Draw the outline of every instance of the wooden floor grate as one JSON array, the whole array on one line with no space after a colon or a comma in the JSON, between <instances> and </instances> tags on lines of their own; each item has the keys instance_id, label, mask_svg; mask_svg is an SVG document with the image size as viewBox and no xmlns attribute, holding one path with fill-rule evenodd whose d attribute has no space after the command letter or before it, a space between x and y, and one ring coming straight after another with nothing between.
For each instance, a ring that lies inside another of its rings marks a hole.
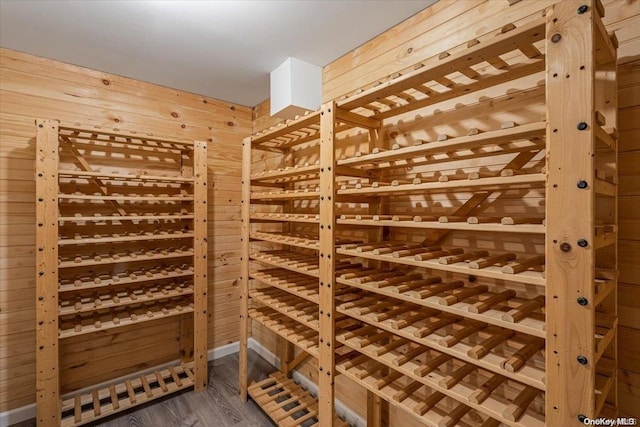
<instances>
[{"instance_id":1,"label":"wooden floor grate","mask_svg":"<svg viewBox=\"0 0 640 427\"><path fill-rule=\"evenodd\" d=\"M70 396L62 401L62 408L61 427L78 426L109 416L145 402L153 400L183 389L193 386L193 362L178 365L159 370L131 379L127 379L121 382L108 385L98 389Z\"/></svg>"},{"instance_id":2,"label":"wooden floor grate","mask_svg":"<svg viewBox=\"0 0 640 427\"><path fill-rule=\"evenodd\" d=\"M310 427L319 425L317 401L310 393L292 379L287 378L284 374L277 372L270 375L267 379L253 383L248 387L248 392L251 397L272 419L280 427L290 427L299 426ZM338 427L348 427L349 423L335 416L333 426Z\"/></svg>"}]
</instances>

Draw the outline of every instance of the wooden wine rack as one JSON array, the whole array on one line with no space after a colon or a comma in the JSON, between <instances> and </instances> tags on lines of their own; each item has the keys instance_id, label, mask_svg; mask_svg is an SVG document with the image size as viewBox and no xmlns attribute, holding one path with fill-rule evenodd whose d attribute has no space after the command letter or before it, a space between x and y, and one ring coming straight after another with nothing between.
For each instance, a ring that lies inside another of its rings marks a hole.
<instances>
[{"instance_id":1,"label":"wooden wine rack","mask_svg":"<svg viewBox=\"0 0 640 427\"><path fill-rule=\"evenodd\" d=\"M243 294L244 336L248 337L248 316L318 359L319 396L318 419L321 426L333 425L334 376L341 374L368 390L368 403L383 401L406 411L426 426L580 426L585 417L614 416L617 410L617 290L617 157L616 38L603 30L603 7L598 0L582 1L565 0L517 26L513 24L418 64L413 70L325 105L318 111L256 135L245 143L243 185ZM495 119L475 105L473 127L460 122L462 98L479 91L509 92L509 85L535 81L530 109L545 113L524 115L522 122ZM262 160L252 163L252 149L281 153L281 162ZM380 425L382 410L374 404L367 409L369 425ZM246 383L246 343L241 364L241 390ZM433 135L440 120L452 130ZM413 199L422 197L428 202L414 210ZM250 252L249 239L263 246ZM505 209L499 203L507 193Z\"/></svg>"},{"instance_id":2,"label":"wooden wine rack","mask_svg":"<svg viewBox=\"0 0 640 427\"><path fill-rule=\"evenodd\" d=\"M138 134L59 126L57 121L40 119L36 121L37 137L37 299L37 422L39 426L72 426L85 424L188 387L204 390L207 384L207 273L206 269L207 167L207 147L203 142L173 141ZM59 341L82 335L106 331L174 316L180 320L182 359L167 367L160 367L150 373L61 395Z\"/></svg>"}]
</instances>

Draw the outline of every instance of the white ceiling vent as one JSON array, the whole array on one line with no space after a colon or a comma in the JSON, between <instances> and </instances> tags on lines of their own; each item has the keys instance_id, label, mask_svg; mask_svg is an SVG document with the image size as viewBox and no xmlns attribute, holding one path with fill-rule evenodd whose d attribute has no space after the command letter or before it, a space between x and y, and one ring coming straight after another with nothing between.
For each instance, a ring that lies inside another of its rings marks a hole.
<instances>
[{"instance_id":1,"label":"white ceiling vent","mask_svg":"<svg viewBox=\"0 0 640 427\"><path fill-rule=\"evenodd\" d=\"M303 114L307 110L315 110L320 107L322 100L322 68L289 56L281 65L271 72L270 79L271 86L270 93L270 112L272 116L290 119Z\"/></svg>"}]
</instances>

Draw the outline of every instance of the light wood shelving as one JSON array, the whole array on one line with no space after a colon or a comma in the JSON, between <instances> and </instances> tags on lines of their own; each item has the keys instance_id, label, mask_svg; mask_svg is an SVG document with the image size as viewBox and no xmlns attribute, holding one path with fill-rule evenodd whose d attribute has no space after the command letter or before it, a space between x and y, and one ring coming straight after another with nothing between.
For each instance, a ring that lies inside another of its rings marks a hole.
<instances>
[{"instance_id":1,"label":"light wood shelving","mask_svg":"<svg viewBox=\"0 0 640 427\"><path fill-rule=\"evenodd\" d=\"M39 426L72 426L85 424L188 387L201 391L207 386L207 291L206 246L207 152L206 144L201 142L171 141L133 134L122 134L96 129L60 127L57 121L40 119L36 123L38 152L36 168L37 198L37 290L36 363L38 367L37 390L37 421ZM170 366L160 367L150 373L112 381L77 391L62 389L58 351L60 341L83 335L122 328L169 317L179 317L182 356ZM161 170L146 167L135 159L160 153L173 160ZM128 157L129 150L137 151L136 156Z\"/></svg>"},{"instance_id":2,"label":"light wood shelving","mask_svg":"<svg viewBox=\"0 0 640 427\"><path fill-rule=\"evenodd\" d=\"M243 340L241 358L241 396L246 396L246 342L250 318L318 359L319 397L316 417L322 426L331 426L334 418L334 383L339 374L367 389L370 425L380 425L380 401L398 407L426 426L580 426L586 417L615 416L617 403L617 119L615 38L604 32L601 2L568 0L549 7L544 14L475 40L418 64L414 69L339 100L325 103L319 111L261 133L245 141L243 184ZM474 92L508 93L517 80L540 86L529 113L480 111L481 103L464 105ZM264 170L253 171L252 149L269 152L259 163ZM474 120L460 120L465 107Z\"/></svg>"}]
</instances>

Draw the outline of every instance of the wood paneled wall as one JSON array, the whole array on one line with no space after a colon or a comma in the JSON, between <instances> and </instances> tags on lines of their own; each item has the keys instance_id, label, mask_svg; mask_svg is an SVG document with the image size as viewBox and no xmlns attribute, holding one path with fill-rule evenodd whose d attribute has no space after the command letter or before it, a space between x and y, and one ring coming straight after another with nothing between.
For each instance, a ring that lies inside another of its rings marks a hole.
<instances>
[{"instance_id":1,"label":"wood paneled wall","mask_svg":"<svg viewBox=\"0 0 640 427\"><path fill-rule=\"evenodd\" d=\"M640 339L640 0L603 0L606 10L605 23L609 31L615 31L619 41L619 55L620 73L619 96L620 100L619 127L621 132L620 151L620 260L621 278L619 299L620 323L619 349L620 353L620 409L623 414L640 416L640 356L636 347ZM439 2L417 14L326 66L323 71L323 101L336 100L361 88L366 88L385 81L395 74L412 69L414 65L474 38L492 32L509 22L516 24L541 13L543 9L557 2L553 0L522 1L510 6L508 0L440 0ZM364 417L366 410L366 393L338 377L337 397ZM278 123L278 119L269 116L269 99L253 109L253 131L257 132ZM393 425L413 426L411 419L390 408ZM253 335L270 348L275 344L268 332L258 329ZM317 375L314 365L307 363L300 368L308 377L315 379Z\"/></svg>"},{"instance_id":2,"label":"wood paneled wall","mask_svg":"<svg viewBox=\"0 0 640 427\"><path fill-rule=\"evenodd\" d=\"M35 284L35 179L35 117L57 119L62 122L129 130L168 137L209 141L208 172L209 186L209 348L238 341L239 294L236 280L239 274L240 224L240 182L241 140L252 132L251 108L209 98L8 50L3 48L0 52L0 412L35 402ZM178 322L171 318L111 332L78 337L61 345L62 384L65 390L84 386L177 358L178 352Z\"/></svg>"},{"instance_id":3,"label":"wood paneled wall","mask_svg":"<svg viewBox=\"0 0 640 427\"><path fill-rule=\"evenodd\" d=\"M619 375L619 395L621 411L640 418L640 352L637 347L640 342L640 61L636 61L619 68L619 128L620 132L619 155L619 220L620 228L619 253L620 281L618 290L619 310L619 328L618 347L620 364Z\"/></svg>"}]
</instances>

